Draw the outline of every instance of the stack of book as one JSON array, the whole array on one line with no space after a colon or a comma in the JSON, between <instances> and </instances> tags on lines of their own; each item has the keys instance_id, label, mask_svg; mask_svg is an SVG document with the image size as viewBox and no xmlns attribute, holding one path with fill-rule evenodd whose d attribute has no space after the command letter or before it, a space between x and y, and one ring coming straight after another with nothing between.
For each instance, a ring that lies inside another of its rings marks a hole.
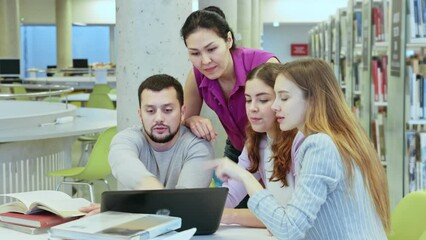
<instances>
[{"instance_id":1,"label":"stack of book","mask_svg":"<svg viewBox=\"0 0 426 240\"><path fill-rule=\"evenodd\" d=\"M67 239L90 240L97 239L101 240L136 239L141 240L148 239L152 239L158 236L169 233L181 227L182 222L181 218L169 216L149 214L107 211L101 213L81 218L77 220L52 227L49 231L49 239ZM190 237L195 233L195 229L190 233ZM173 238L176 239L185 239L183 238Z\"/></svg>"},{"instance_id":2,"label":"stack of book","mask_svg":"<svg viewBox=\"0 0 426 240\"><path fill-rule=\"evenodd\" d=\"M16 201L6 203L0 206L0 226L30 234L46 233L49 228L54 226L74 220L86 214L77 210L80 208L91 204L88 200L81 198L73 198L63 192L55 191L33 191L28 192L5 194L0 194L0 196L5 196L15 199Z\"/></svg>"},{"instance_id":3,"label":"stack of book","mask_svg":"<svg viewBox=\"0 0 426 240\"><path fill-rule=\"evenodd\" d=\"M32 214L25 214L12 212L2 213L0 215L0 227L6 227L6 228L26 233L31 234L35 234L46 233L50 227L77 219L79 217L64 218L55 214L45 211L41 212Z\"/></svg>"}]
</instances>

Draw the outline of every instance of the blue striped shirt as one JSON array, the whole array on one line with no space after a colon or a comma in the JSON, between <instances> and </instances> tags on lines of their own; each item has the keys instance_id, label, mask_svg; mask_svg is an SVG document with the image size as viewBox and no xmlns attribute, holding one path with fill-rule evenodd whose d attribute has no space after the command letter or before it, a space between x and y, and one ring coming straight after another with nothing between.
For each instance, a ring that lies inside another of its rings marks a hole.
<instances>
[{"instance_id":1,"label":"blue striped shirt","mask_svg":"<svg viewBox=\"0 0 426 240\"><path fill-rule=\"evenodd\" d=\"M255 194L249 199L248 207L267 227L278 239L350 240L351 239L374 240L387 239L383 226L362 179L362 175L358 167L354 167L354 175L353 190L349 189L345 179L343 162L336 146L329 136L321 132L307 137L302 144L296 157L296 184L294 193L287 206L281 206L266 189Z\"/></svg>"}]
</instances>

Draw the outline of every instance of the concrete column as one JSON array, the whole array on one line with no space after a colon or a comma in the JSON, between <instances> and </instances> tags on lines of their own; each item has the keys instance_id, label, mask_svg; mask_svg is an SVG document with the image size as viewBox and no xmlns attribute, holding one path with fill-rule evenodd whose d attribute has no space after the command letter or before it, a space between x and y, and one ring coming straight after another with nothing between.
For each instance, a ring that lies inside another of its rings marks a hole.
<instances>
[{"instance_id":1,"label":"concrete column","mask_svg":"<svg viewBox=\"0 0 426 240\"><path fill-rule=\"evenodd\" d=\"M238 31L237 35L241 37L241 41L237 41L237 45L243 47L252 47L252 37L251 33L252 23L252 1L244 0L237 0L238 6L238 10L237 25Z\"/></svg>"},{"instance_id":2,"label":"concrete column","mask_svg":"<svg viewBox=\"0 0 426 240\"><path fill-rule=\"evenodd\" d=\"M238 14L237 16L238 11L237 4L237 0L199 0L199 9L202 9L209 6L216 6L220 8L224 13L226 17L226 19L229 25L235 34L236 34L238 30L237 25L237 20Z\"/></svg>"},{"instance_id":3,"label":"concrete column","mask_svg":"<svg viewBox=\"0 0 426 240\"><path fill-rule=\"evenodd\" d=\"M116 43L115 38L115 27L114 25L110 25L109 30L109 38L110 46L109 50L110 54L110 63L115 63L115 47Z\"/></svg>"},{"instance_id":4,"label":"concrete column","mask_svg":"<svg viewBox=\"0 0 426 240\"><path fill-rule=\"evenodd\" d=\"M19 0L0 0L0 57L11 58L20 58L20 35L19 4Z\"/></svg>"},{"instance_id":5,"label":"concrete column","mask_svg":"<svg viewBox=\"0 0 426 240\"><path fill-rule=\"evenodd\" d=\"M261 24L260 11L260 0L251 0L252 4L252 19L251 38L251 47L256 48L260 48L260 42L261 36L260 32L261 28L260 26L262 23Z\"/></svg>"},{"instance_id":6,"label":"concrete column","mask_svg":"<svg viewBox=\"0 0 426 240\"><path fill-rule=\"evenodd\" d=\"M57 69L67 68L72 66L72 7L71 0L56 0L55 5L56 9L55 14L56 12L56 32L57 54Z\"/></svg>"},{"instance_id":7,"label":"concrete column","mask_svg":"<svg viewBox=\"0 0 426 240\"><path fill-rule=\"evenodd\" d=\"M119 96L117 104L118 118L118 128L121 129L134 125L141 125L137 114L138 102L137 89L141 82L148 77L154 74L162 73L171 75L175 77L184 84L188 73L192 66L188 59L188 54L182 38L180 36L180 29L186 18L191 13L192 7L192 0L168 1L136 0L116 0L116 30L117 62L116 74L117 78L117 95Z\"/></svg>"}]
</instances>

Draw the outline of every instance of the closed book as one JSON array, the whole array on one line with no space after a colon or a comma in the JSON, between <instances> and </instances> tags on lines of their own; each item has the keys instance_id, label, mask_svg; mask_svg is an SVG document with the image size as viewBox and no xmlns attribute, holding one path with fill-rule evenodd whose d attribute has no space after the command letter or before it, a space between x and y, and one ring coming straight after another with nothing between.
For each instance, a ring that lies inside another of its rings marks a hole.
<instances>
[{"instance_id":1,"label":"closed book","mask_svg":"<svg viewBox=\"0 0 426 240\"><path fill-rule=\"evenodd\" d=\"M33 227L25 226L14 224L9 223L0 221L0 227L1 227L17 231L28 234L34 234L32 235L47 233L48 228L37 228Z\"/></svg>"},{"instance_id":2,"label":"closed book","mask_svg":"<svg viewBox=\"0 0 426 240\"><path fill-rule=\"evenodd\" d=\"M77 220L51 227L48 231L51 237L56 238L87 240L92 239L106 240L121 239L139 239L137 240L151 239L155 237L180 228L181 226L181 218L177 217L149 214L131 213L107 211L101 213L81 218Z\"/></svg>"},{"instance_id":3,"label":"closed book","mask_svg":"<svg viewBox=\"0 0 426 240\"><path fill-rule=\"evenodd\" d=\"M2 213L0 215L0 221L9 223L16 224L33 227L43 228L47 228L77 219L76 217L66 218L61 217L55 214L45 211L33 214L25 214L12 212Z\"/></svg>"}]
</instances>

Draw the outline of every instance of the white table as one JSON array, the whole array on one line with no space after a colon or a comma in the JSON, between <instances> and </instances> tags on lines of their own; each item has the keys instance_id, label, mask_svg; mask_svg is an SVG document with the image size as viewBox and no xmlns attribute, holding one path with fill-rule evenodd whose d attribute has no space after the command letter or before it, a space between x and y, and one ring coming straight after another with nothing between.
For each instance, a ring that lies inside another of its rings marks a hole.
<instances>
[{"instance_id":1,"label":"white table","mask_svg":"<svg viewBox=\"0 0 426 240\"><path fill-rule=\"evenodd\" d=\"M100 132L109 127L116 126L117 122L117 115L115 110L100 109L94 108L77 108L75 111L75 117L73 122L40 127L41 126L32 126L15 128L5 129L0 129L0 144L13 142L31 140L29 141L56 138L62 137L77 136L84 134ZM44 103L42 102L33 102L36 103ZM50 105L54 103L46 103ZM2 104L1 100L0 104Z\"/></svg>"},{"instance_id":2,"label":"white table","mask_svg":"<svg viewBox=\"0 0 426 240\"><path fill-rule=\"evenodd\" d=\"M208 235L195 236L190 239L197 240L272 240L277 239L270 236L266 229L252 228L248 228L237 226L233 226L221 225L216 234ZM27 240L29 239L34 240L44 240L48 239L49 234L30 235L12 230L7 229L0 227L0 239Z\"/></svg>"},{"instance_id":3,"label":"white table","mask_svg":"<svg viewBox=\"0 0 426 240\"><path fill-rule=\"evenodd\" d=\"M112 110L88 108L77 108L71 104L66 108L66 104L60 103L53 103L37 101L0 101L0 193L18 192L45 189L43 190L55 189L58 179L47 176L47 173L54 170L66 168L71 166L71 150L72 144L80 135L84 134L100 132L109 127L116 126L117 120L116 111ZM71 117L75 120L66 123L44 126L40 126L40 123L52 123L58 118ZM7 199L3 196L0 200L0 204L4 203Z\"/></svg>"},{"instance_id":4,"label":"white table","mask_svg":"<svg viewBox=\"0 0 426 240\"><path fill-rule=\"evenodd\" d=\"M23 79L23 83L32 83L43 84L64 85L69 86L74 88L75 89L93 89L94 86L96 82L96 80L95 76L70 76L58 77L54 76L56 77L41 77L27 78ZM116 88L116 77L114 76L108 76L106 79L106 83L110 85L112 88Z\"/></svg>"},{"instance_id":5,"label":"white table","mask_svg":"<svg viewBox=\"0 0 426 240\"><path fill-rule=\"evenodd\" d=\"M64 102L68 101L68 102L72 101L83 102L87 102L89 98L90 94L88 93L80 93L76 94L72 94L65 96L61 98L61 101ZM115 94L108 94L109 98L114 102L116 102L117 98L117 95Z\"/></svg>"}]
</instances>

